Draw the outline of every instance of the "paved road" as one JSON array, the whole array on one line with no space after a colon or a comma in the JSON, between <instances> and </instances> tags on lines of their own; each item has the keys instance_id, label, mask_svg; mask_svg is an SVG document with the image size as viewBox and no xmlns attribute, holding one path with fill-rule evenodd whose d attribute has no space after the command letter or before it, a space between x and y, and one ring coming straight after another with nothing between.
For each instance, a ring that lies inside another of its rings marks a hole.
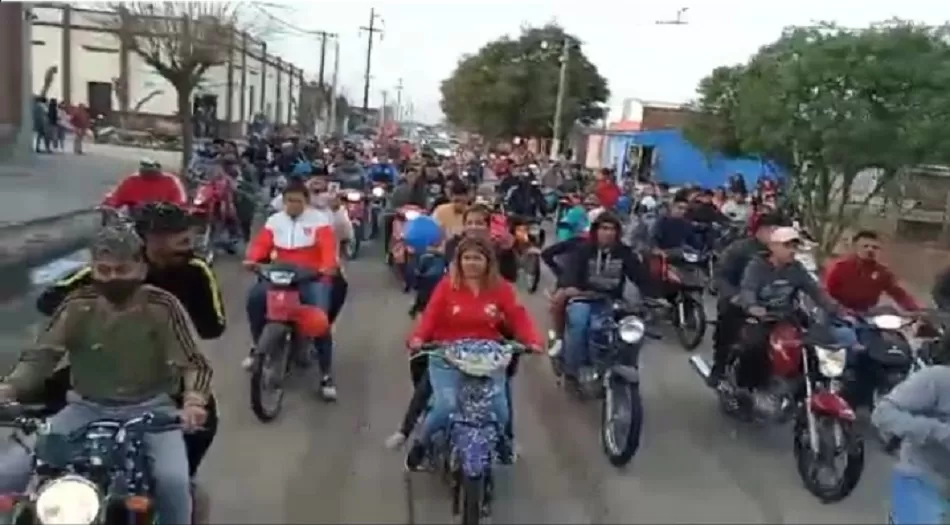
<instances>
[{"instance_id":1,"label":"paved road","mask_svg":"<svg viewBox=\"0 0 950 525\"><path fill-rule=\"evenodd\" d=\"M577 403L555 387L547 364L542 357L524 364L515 384L516 434L524 452L516 465L501 474L494 523L883 523L889 462L871 443L867 467L860 485L851 498L834 505L821 505L803 489L793 467L789 429L761 428L729 421L720 414L712 393L702 386L687 365L685 351L661 340L645 349L643 359L646 424L642 448L627 470L613 469L602 456L598 436L598 407ZM398 424L411 391L402 342L409 326L407 297L398 291L373 248L348 267L352 291L338 329L336 365L340 402L330 405L318 401L304 386L287 397L283 415L269 426L258 422L249 410L247 376L238 367L249 342L243 317L243 293L252 281L232 261L221 261L218 270L232 324L225 337L205 347L216 367L215 387L222 407L222 428L201 474L213 497L212 520L216 523L450 523L448 491L431 475L403 473L401 454L384 450L382 443ZM544 299L528 296L524 298L538 321L546 322Z\"/></svg>"},{"instance_id":2,"label":"paved road","mask_svg":"<svg viewBox=\"0 0 950 525\"><path fill-rule=\"evenodd\" d=\"M136 169L138 160L144 156L149 156L174 169L179 165L179 154L174 152L157 151L106 145L91 144L86 147L87 154L79 157L70 153L72 147L67 144L67 153L45 154L36 155L29 163L14 165L0 162L0 224L24 221L91 207L98 203L107 189L124 175Z\"/></svg>"}]
</instances>

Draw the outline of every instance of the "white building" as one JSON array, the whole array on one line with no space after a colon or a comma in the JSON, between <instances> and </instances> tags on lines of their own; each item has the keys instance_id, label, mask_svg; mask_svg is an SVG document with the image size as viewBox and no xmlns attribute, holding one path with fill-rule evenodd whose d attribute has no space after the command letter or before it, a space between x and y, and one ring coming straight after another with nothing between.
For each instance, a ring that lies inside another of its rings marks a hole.
<instances>
[{"instance_id":1,"label":"white building","mask_svg":"<svg viewBox=\"0 0 950 525\"><path fill-rule=\"evenodd\" d=\"M171 120L177 113L176 90L136 54L123 46L118 32L103 22L110 18L101 12L73 7L66 3L38 3L33 5L32 52L33 90L38 94L43 87L48 70L57 67L46 97L73 104L86 104L94 114L102 114L110 118L118 114L126 117L130 127L151 127L158 120ZM226 64L210 68L192 97L209 96L216 100L216 117L232 135L239 134L253 114L262 113L276 124L296 124L303 70L268 53L266 44L243 34L236 34L232 57ZM116 95L124 89L128 94L127 101Z\"/></svg>"}]
</instances>

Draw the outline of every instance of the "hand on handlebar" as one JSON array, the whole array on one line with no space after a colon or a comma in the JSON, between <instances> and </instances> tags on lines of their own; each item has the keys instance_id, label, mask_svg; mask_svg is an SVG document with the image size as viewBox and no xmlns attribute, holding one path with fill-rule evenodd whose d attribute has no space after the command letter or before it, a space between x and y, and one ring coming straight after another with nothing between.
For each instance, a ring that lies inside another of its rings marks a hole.
<instances>
[{"instance_id":1,"label":"hand on handlebar","mask_svg":"<svg viewBox=\"0 0 950 525\"><path fill-rule=\"evenodd\" d=\"M414 352L420 350L424 345L424 340L417 338L411 338L407 343L407 347Z\"/></svg>"},{"instance_id":2,"label":"hand on handlebar","mask_svg":"<svg viewBox=\"0 0 950 525\"><path fill-rule=\"evenodd\" d=\"M257 269L260 265L258 262L250 260L244 260L243 262L242 260L242 265L245 269L253 271Z\"/></svg>"},{"instance_id":3,"label":"hand on handlebar","mask_svg":"<svg viewBox=\"0 0 950 525\"><path fill-rule=\"evenodd\" d=\"M748 313L753 316L757 318L765 318L768 314L767 310L761 306L752 306L748 308Z\"/></svg>"},{"instance_id":4,"label":"hand on handlebar","mask_svg":"<svg viewBox=\"0 0 950 525\"><path fill-rule=\"evenodd\" d=\"M202 428L207 418L207 411L205 407L197 404L185 404L179 414L183 431L194 431Z\"/></svg>"}]
</instances>

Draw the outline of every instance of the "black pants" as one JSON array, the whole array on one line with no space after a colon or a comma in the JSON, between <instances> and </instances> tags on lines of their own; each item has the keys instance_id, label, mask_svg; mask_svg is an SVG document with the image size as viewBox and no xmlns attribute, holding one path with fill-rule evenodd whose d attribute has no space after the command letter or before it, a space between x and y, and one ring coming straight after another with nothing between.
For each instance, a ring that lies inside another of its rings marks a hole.
<instances>
[{"instance_id":1,"label":"black pants","mask_svg":"<svg viewBox=\"0 0 950 525\"><path fill-rule=\"evenodd\" d=\"M746 320L746 314L739 308L730 304L721 302L717 307L717 320L713 337L714 360L713 364L714 372L723 373L733 346L738 338Z\"/></svg>"},{"instance_id":2,"label":"black pants","mask_svg":"<svg viewBox=\"0 0 950 525\"><path fill-rule=\"evenodd\" d=\"M737 382L739 387L752 389L764 386L769 376L769 358L768 351L769 337L772 327L771 323L755 323L746 325L743 329L741 351L737 372Z\"/></svg>"},{"instance_id":3,"label":"black pants","mask_svg":"<svg viewBox=\"0 0 950 525\"><path fill-rule=\"evenodd\" d=\"M331 285L330 308L328 314L328 318L331 324L335 321L342 309L348 292L348 282L342 274L338 274L333 277L333 281Z\"/></svg>"},{"instance_id":4,"label":"black pants","mask_svg":"<svg viewBox=\"0 0 950 525\"><path fill-rule=\"evenodd\" d=\"M390 242L392 235L393 227L393 223L395 219L395 214L384 210L382 213L383 227L383 243L384 251L388 251L390 247Z\"/></svg>"}]
</instances>

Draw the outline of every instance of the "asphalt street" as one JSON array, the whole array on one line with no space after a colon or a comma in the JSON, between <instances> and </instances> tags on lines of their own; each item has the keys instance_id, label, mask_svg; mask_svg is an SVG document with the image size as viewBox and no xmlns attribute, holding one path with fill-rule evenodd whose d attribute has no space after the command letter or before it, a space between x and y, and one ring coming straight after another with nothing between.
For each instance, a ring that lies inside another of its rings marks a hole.
<instances>
[{"instance_id":1,"label":"asphalt street","mask_svg":"<svg viewBox=\"0 0 950 525\"><path fill-rule=\"evenodd\" d=\"M687 363L688 354L670 339L649 343L641 359L646 420L642 446L635 460L624 470L611 467L602 454L598 435L599 405L578 402L556 387L545 356L527 359L515 381L515 431L522 453L516 465L500 470L494 523L884 523L890 460L869 441L867 466L859 487L847 500L825 506L805 491L793 467L791 429L738 423L721 415L712 392L702 385ZM405 474L402 453L385 450L383 442L399 423L411 391L403 340L411 323L406 314L410 297L401 293L377 251L368 245L360 260L347 265L351 293L338 325L335 364L340 400L332 405L318 400L302 378L285 400L284 412L272 424L259 423L249 408L249 379L238 365L250 343L244 315L244 293L253 280L234 261L220 260L218 270L231 324L223 339L204 345L216 369L215 390L220 399L222 427L200 475L212 498L213 523L449 523L449 493L436 476L424 473ZM522 297L543 329L547 322L545 298L526 295Z\"/></svg>"}]
</instances>

